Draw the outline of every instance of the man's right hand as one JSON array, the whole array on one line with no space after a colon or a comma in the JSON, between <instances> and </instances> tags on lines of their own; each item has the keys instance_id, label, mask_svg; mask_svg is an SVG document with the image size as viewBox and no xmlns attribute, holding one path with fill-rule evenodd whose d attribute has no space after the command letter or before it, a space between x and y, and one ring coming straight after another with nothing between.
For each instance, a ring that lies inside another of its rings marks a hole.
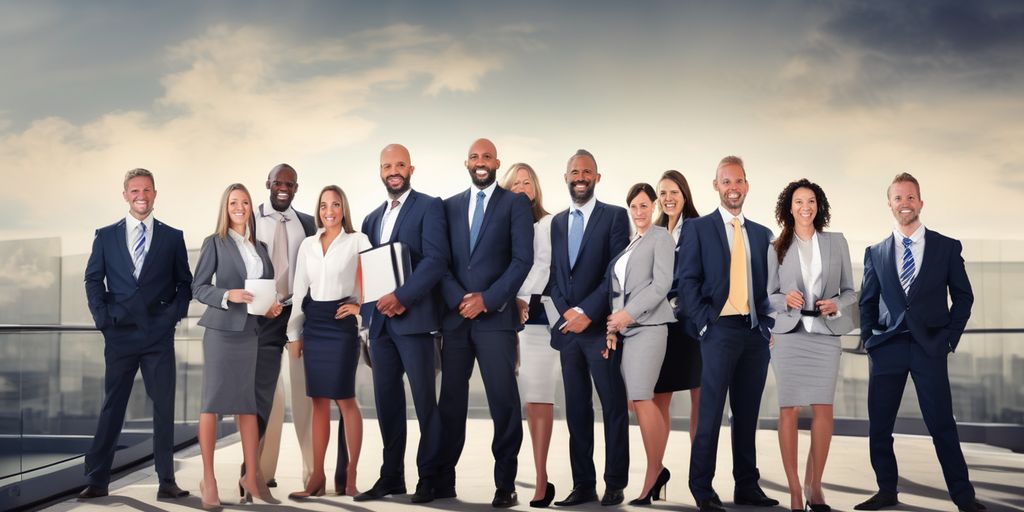
<instances>
[{"instance_id":1,"label":"man's right hand","mask_svg":"<svg viewBox=\"0 0 1024 512\"><path fill-rule=\"evenodd\" d=\"M570 308L563 313L563 317L565 322L561 329L561 333L580 333L587 329L590 325L591 319L584 314L572 308Z\"/></svg>"},{"instance_id":2,"label":"man's right hand","mask_svg":"<svg viewBox=\"0 0 1024 512\"><path fill-rule=\"evenodd\" d=\"M521 299L517 298L516 301L518 308L519 316L519 320L521 324L525 324L529 317L529 303Z\"/></svg>"},{"instance_id":3,"label":"man's right hand","mask_svg":"<svg viewBox=\"0 0 1024 512\"><path fill-rule=\"evenodd\" d=\"M379 312L390 318L404 313L406 309L399 301L393 292L385 295L378 299L376 307Z\"/></svg>"},{"instance_id":4,"label":"man's right hand","mask_svg":"<svg viewBox=\"0 0 1024 512\"><path fill-rule=\"evenodd\" d=\"M227 300L234 303L245 303L247 304L252 302L254 297L252 294L244 289L232 289L228 291L228 295Z\"/></svg>"}]
</instances>

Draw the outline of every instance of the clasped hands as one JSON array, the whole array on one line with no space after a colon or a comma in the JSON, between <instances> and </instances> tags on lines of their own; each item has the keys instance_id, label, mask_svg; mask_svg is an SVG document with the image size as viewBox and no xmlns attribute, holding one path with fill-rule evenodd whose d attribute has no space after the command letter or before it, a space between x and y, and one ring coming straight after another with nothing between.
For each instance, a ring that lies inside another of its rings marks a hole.
<instances>
[{"instance_id":1,"label":"clasped hands","mask_svg":"<svg viewBox=\"0 0 1024 512\"><path fill-rule=\"evenodd\" d=\"M253 294L243 289L229 289L227 298L228 302L249 304L252 303L254 298ZM279 301L275 301L266 312L263 316L270 319L274 318L280 315L284 307Z\"/></svg>"},{"instance_id":2,"label":"clasped hands","mask_svg":"<svg viewBox=\"0 0 1024 512\"><path fill-rule=\"evenodd\" d=\"M826 316L834 315L838 311L838 307L835 301L826 299L815 301L815 308L820 311L821 315ZM786 294L785 299L788 307L799 310L804 307L805 301L802 294L796 290L792 290Z\"/></svg>"},{"instance_id":3,"label":"clasped hands","mask_svg":"<svg viewBox=\"0 0 1024 512\"><path fill-rule=\"evenodd\" d=\"M466 293L458 306L458 311L461 316L467 319L474 319L482 313L488 312L482 297L482 294L478 292Z\"/></svg>"}]
</instances>

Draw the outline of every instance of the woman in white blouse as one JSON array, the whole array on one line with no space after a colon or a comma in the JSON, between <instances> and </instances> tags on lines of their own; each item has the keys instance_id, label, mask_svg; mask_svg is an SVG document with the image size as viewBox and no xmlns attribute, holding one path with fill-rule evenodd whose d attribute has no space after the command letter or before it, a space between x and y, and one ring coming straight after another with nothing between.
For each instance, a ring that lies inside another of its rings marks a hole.
<instances>
[{"instance_id":1,"label":"woman in white blouse","mask_svg":"<svg viewBox=\"0 0 1024 512\"><path fill-rule=\"evenodd\" d=\"M203 369L202 402L198 433L203 465L203 479L200 485L203 507L211 508L220 506L214 470L214 456L218 415L235 414L241 440L246 475L238 482L245 501L251 501L253 495L276 504L258 471L258 431L256 414L255 375L258 345L257 316L249 313L247 304L253 302L254 295L244 289L246 279L269 279L273 277L273 268L265 244L254 239L251 197L245 186L236 183L229 186L222 195L216 232L203 241L193 283L193 296L208 307L198 323L205 328L203 339L204 364ZM272 319L281 313L282 305L275 302L264 315Z\"/></svg>"},{"instance_id":2,"label":"woman in white blouse","mask_svg":"<svg viewBox=\"0 0 1024 512\"><path fill-rule=\"evenodd\" d=\"M549 279L551 259L551 215L543 208L541 191L536 172L526 163L516 163L510 167L503 178L502 187L516 193L523 193L529 198L535 223L533 266L517 294L520 322L524 324L519 336L521 362L518 381L523 400L526 404L527 421L532 442L536 477L535 494L529 505L535 508L548 507L555 495L555 486L549 482L546 467L553 426L553 407L559 372L559 353L550 346L549 324L545 309L545 303L550 303L550 298L542 295Z\"/></svg>"},{"instance_id":3,"label":"woman in white blouse","mask_svg":"<svg viewBox=\"0 0 1024 512\"><path fill-rule=\"evenodd\" d=\"M367 237L353 229L348 201L340 186L330 185L322 189L317 202L317 226L321 231L302 241L297 255L294 282L295 303L288 325L289 342L298 344L305 366L307 394L313 400L313 470L304 491L289 494L292 500L324 495L326 484L324 461L330 434L331 401L336 403L343 417L349 457L345 495L356 496L356 472L362 441L362 418L355 396L355 377L360 355L357 316L362 299L359 252L372 247Z\"/></svg>"}]
</instances>

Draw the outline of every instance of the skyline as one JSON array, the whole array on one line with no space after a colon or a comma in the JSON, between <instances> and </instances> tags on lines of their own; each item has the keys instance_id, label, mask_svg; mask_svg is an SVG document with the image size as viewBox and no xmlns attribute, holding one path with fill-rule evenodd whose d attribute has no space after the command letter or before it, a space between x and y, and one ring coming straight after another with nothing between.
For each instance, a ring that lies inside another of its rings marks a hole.
<instances>
[{"instance_id":1,"label":"skyline","mask_svg":"<svg viewBox=\"0 0 1024 512\"><path fill-rule=\"evenodd\" d=\"M710 183L719 158L734 153L746 160L751 186L744 212L778 232L772 216L776 195L788 181L804 177L823 185L833 207L833 228L853 240L878 240L892 229L884 193L894 174L908 170L921 180L925 225L960 239L1021 240L1014 206L1024 200L1023 98L1024 8L1012 2L934 2L899 5L847 2L700 3L676 2L487 5L474 3L364 5L332 2L233 2L160 4L47 2L0 7L0 52L16 80L7 83L0 118L0 161L11 190L0 208L0 240L59 236L64 254L88 253L93 231L126 215L120 184L126 170L143 166L156 174L156 217L184 231L190 248L213 230L220 193L232 181L247 184L257 205L267 199L263 183L271 166L287 161L300 172L295 208L309 213L321 186L335 182L347 191L356 225L385 198L376 167L379 149L394 141L408 146L417 170L412 181L416 189L445 198L470 186L462 163L470 143L480 136L495 141L502 164L498 178L513 162L528 162L539 172L549 212L569 205L562 175L567 158L580 147L594 152L603 176L596 193L602 201L622 205L627 187L640 180L654 184L663 170L676 169L687 175L700 213L711 212L718 202Z\"/></svg>"}]
</instances>

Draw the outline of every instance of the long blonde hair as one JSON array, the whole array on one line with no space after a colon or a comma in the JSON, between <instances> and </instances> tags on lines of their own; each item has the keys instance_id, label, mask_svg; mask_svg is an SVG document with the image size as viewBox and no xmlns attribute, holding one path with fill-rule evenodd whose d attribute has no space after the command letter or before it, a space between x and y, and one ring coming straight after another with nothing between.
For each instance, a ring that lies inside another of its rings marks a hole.
<instances>
[{"instance_id":1,"label":"long blonde hair","mask_svg":"<svg viewBox=\"0 0 1024 512\"><path fill-rule=\"evenodd\" d=\"M254 231L255 231L254 216L252 210L252 201L250 193L244 185L240 183L233 183L226 188L222 195L215 234L222 239L227 238L230 227L229 216L227 210L230 193L236 190L244 192L248 199L250 204L250 211L249 218L247 222L247 236L250 242L255 244Z\"/></svg>"},{"instance_id":2,"label":"long blonde hair","mask_svg":"<svg viewBox=\"0 0 1024 512\"><path fill-rule=\"evenodd\" d=\"M525 163L519 162L511 165L505 173L502 180L501 187L507 190L510 190L519 169L525 170L528 174L530 180L533 184L535 191L535 197L531 202L531 207L535 222L550 214L543 207L542 193L537 173L531 166Z\"/></svg>"}]
</instances>

